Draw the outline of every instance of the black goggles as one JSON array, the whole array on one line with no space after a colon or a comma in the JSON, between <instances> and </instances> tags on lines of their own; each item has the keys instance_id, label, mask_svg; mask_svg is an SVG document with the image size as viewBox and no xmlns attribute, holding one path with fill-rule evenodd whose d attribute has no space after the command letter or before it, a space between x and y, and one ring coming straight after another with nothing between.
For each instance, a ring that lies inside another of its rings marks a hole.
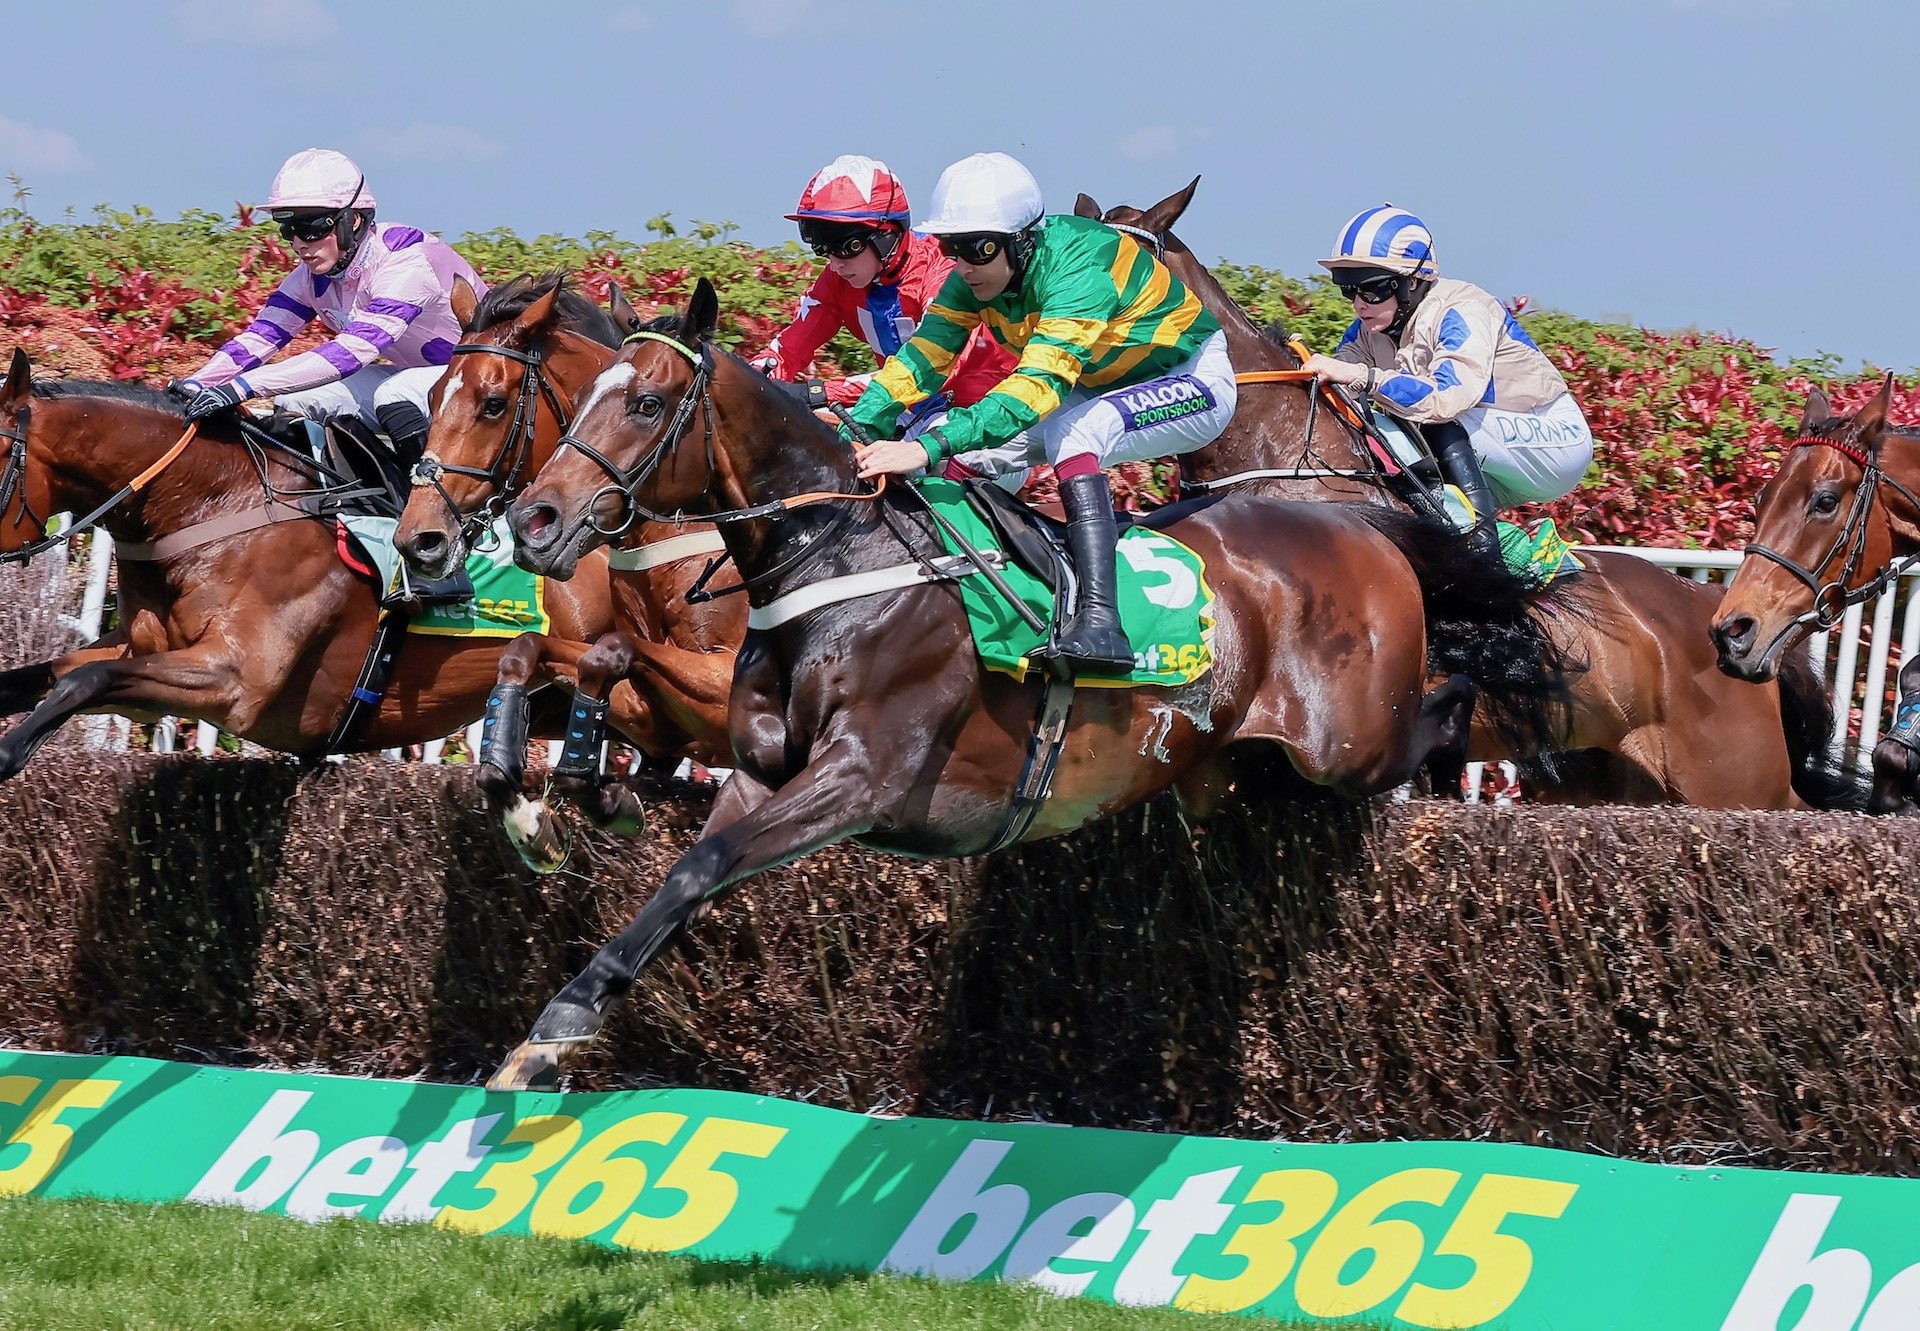
<instances>
[{"instance_id":1,"label":"black goggles","mask_svg":"<svg viewBox=\"0 0 1920 1331\"><path fill-rule=\"evenodd\" d=\"M1009 237L995 233L968 233L942 236L938 240L942 252L950 258L967 263L971 266L981 266L990 262L1005 249Z\"/></svg>"},{"instance_id":2,"label":"black goggles","mask_svg":"<svg viewBox=\"0 0 1920 1331\"><path fill-rule=\"evenodd\" d=\"M283 239L307 242L318 242L335 233L338 223L338 213L326 213L291 216L277 219L279 231Z\"/></svg>"},{"instance_id":3,"label":"black goggles","mask_svg":"<svg viewBox=\"0 0 1920 1331\"><path fill-rule=\"evenodd\" d=\"M860 227L828 227L802 224L801 237L817 257L848 259L855 257L873 245L875 236L871 229Z\"/></svg>"},{"instance_id":4,"label":"black goggles","mask_svg":"<svg viewBox=\"0 0 1920 1331\"><path fill-rule=\"evenodd\" d=\"M1350 300L1357 298L1365 303L1378 305L1393 299L1401 290L1403 278L1396 275L1372 275L1361 279L1347 279L1335 277L1335 284L1342 296Z\"/></svg>"}]
</instances>

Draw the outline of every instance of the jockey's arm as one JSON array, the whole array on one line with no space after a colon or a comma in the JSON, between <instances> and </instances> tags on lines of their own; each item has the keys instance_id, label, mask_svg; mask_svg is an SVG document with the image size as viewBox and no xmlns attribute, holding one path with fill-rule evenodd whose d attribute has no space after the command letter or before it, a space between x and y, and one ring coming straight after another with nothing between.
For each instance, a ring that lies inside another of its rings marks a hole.
<instances>
[{"instance_id":1,"label":"jockey's arm","mask_svg":"<svg viewBox=\"0 0 1920 1331\"><path fill-rule=\"evenodd\" d=\"M204 388L223 385L255 369L280 352L316 317L311 281L302 267L284 279L252 321L185 379Z\"/></svg>"},{"instance_id":2,"label":"jockey's arm","mask_svg":"<svg viewBox=\"0 0 1920 1331\"><path fill-rule=\"evenodd\" d=\"M891 438L901 413L941 389L947 372L981 319L979 308L958 276L951 278L934 303L927 308L912 338L877 371L850 411L858 425L875 438Z\"/></svg>"},{"instance_id":3,"label":"jockey's arm","mask_svg":"<svg viewBox=\"0 0 1920 1331\"><path fill-rule=\"evenodd\" d=\"M334 337L312 350L262 368L247 378L255 395L276 396L298 392L347 377L384 356L415 319L439 297L439 286L423 248L404 250L380 275L382 280Z\"/></svg>"},{"instance_id":4,"label":"jockey's arm","mask_svg":"<svg viewBox=\"0 0 1920 1331\"><path fill-rule=\"evenodd\" d=\"M1472 302L1447 308L1436 326L1433 357L1422 375L1396 371L1377 380L1372 395L1399 417L1422 425L1453 420L1483 401L1491 382L1494 355L1500 332L1490 310Z\"/></svg>"},{"instance_id":5,"label":"jockey's arm","mask_svg":"<svg viewBox=\"0 0 1920 1331\"><path fill-rule=\"evenodd\" d=\"M1117 312L1118 294L1110 281L1086 283L1045 305L1014 371L975 404L952 411L937 437L923 437L932 461L1003 445L1056 409L1080 380L1100 338Z\"/></svg>"},{"instance_id":6,"label":"jockey's arm","mask_svg":"<svg viewBox=\"0 0 1920 1331\"><path fill-rule=\"evenodd\" d=\"M763 352L749 362L773 378L789 382L801 379L817 353L845 324L836 310L828 286L830 272L823 271L802 297L794 320L771 341Z\"/></svg>"}]
</instances>

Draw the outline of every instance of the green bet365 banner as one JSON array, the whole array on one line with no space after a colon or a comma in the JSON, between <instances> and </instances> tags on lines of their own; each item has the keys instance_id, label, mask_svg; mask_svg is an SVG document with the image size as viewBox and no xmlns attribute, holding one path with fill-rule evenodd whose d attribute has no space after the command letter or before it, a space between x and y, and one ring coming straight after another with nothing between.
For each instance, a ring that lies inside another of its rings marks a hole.
<instances>
[{"instance_id":1,"label":"green bet365 banner","mask_svg":"<svg viewBox=\"0 0 1920 1331\"><path fill-rule=\"evenodd\" d=\"M1492 1143L1279 1144L1029 1125L873 1118L755 1096L694 1090L585 1094L491 1094L476 1088L216 1069L147 1060L0 1052L0 1194L196 1200L311 1218L347 1216L579 1239L634 1249L815 1267L1031 1281L1057 1292L1132 1304L1300 1318L1354 1316L1405 1327L1581 1331L1911 1331L1920 1320L1920 1182L1723 1169L1678 1169Z\"/></svg>"}]
</instances>

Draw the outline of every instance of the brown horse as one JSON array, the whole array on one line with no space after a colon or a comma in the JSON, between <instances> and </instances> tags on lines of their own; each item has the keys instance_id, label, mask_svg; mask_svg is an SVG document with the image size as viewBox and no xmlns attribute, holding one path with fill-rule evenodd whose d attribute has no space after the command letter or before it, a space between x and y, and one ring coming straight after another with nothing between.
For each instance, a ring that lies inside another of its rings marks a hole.
<instances>
[{"instance_id":1,"label":"brown horse","mask_svg":"<svg viewBox=\"0 0 1920 1331\"><path fill-rule=\"evenodd\" d=\"M570 421L578 395L614 358L623 336L640 322L616 288L611 316L554 274L516 278L477 299L464 282L456 282L452 303L464 334L448 372L434 388L431 432L394 540L413 574L429 580L446 577L524 482L543 467ZM519 700L550 670L552 656L576 664L579 696L596 707L622 679L637 693L642 709L628 736L650 757L727 764L726 706L737 646L745 632L746 608L737 597L690 605L684 596L714 550L699 540L707 525L641 523L621 539L622 550L692 551L651 567L612 573L613 629L584 654L537 633L522 634L503 655L479 780L492 801L504 811L510 838L529 863L542 870L557 868L566 848L542 801L523 792L523 737L518 732ZM640 817L632 792L598 780L597 745L579 763L564 763L553 785L603 826L633 831Z\"/></svg>"},{"instance_id":2,"label":"brown horse","mask_svg":"<svg viewBox=\"0 0 1920 1331\"><path fill-rule=\"evenodd\" d=\"M1712 631L1722 669L1739 680L1767 681L1804 659L1803 645L1814 631L1833 629L1848 607L1873 600L1920 554L1920 431L1887 427L1893 377L1888 376L1879 393L1854 415L1835 417L1823 392L1811 392L1796 441L1757 501L1755 537L1720 602ZM1920 754L1914 747L1913 719L1920 702L1920 658L1904 661L1899 675L1900 721L1874 749L1871 812L1914 811L1911 802L1920 796Z\"/></svg>"},{"instance_id":3,"label":"brown horse","mask_svg":"<svg viewBox=\"0 0 1920 1331\"><path fill-rule=\"evenodd\" d=\"M232 419L211 418L187 433L178 404L158 392L131 384L57 380L34 385L25 353L16 350L0 394L0 556L21 559L45 544L43 515L108 508L97 520L122 551L118 628L92 645L57 659L0 673L0 714L32 713L0 738L0 780L16 774L53 729L75 712L103 709L141 718L174 715L203 720L266 747L298 755L320 755L344 712L372 643L379 611L377 591L342 561L332 521L314 519L291 497L318 485L316 470L296 457L243 442ZM389 686L348 747L365 752L447 736L480 716L497 671L505 639L422 636L407 640ZM605 559L597 558L568 583L549 585L547 605L557 631L579 640L604 632L612 617ZM632 722L636 700L625 690L615 701L616 725ZM546 733L559 734L561 715L541 720ZM185 548L135 551L169 539Z\"/></svg>"},{"instance_id":4,"label":"brown horse","mask_svg":"<svg viewBox=\"0 0 1920 1331\"><path fill-rule=\"evenodd\" d=\"M1474 726L1469 756L1477 760L1517 758L1541 799L1580 803L1681 803L1713 808L1859 807L1863 792L1825 759L1824 739L1831 716L1827 690L1811 667L1797 662L1765 690L1732 688L1716 668L1708 632L1718 592L1629 555L1584 551L1577 584L1582 613L1559 617L1554 629L1569 657L1589 667L1573 679L1569 729L1560 742L1579 757L1543 771L1485 726ZM1185 492L1240 486L1294 499L1363 499L1393 504L1359 436L1309 382L1271 381L1245 385L1233 423L1214 444L1180 457ZM1146 210L1122 206L1106 210L1082 193L1075 211L1125 228L1151 246L1222 324L1236 369L1244 374L1298 371L1300 359L1253 323L1171 228L1189 207L1199 179Z\"/></svg>"},{"instance_id":5,"label":"brown horse","mask_svg":"<svg viewBox=\"0 0 1920 1331\"><path fill-rule=\"evenodd\" d=\"M1172 787L1204 810L1225 795L1242 760L1265 761L1259 779L1309 781L1354 796L1400 785L1434 750L1457 742L1478 686L1493 709L1541 732L1561 684L1531 617L1530 591L1451 533L1375 507L1293 504L1242 495L1155 514L1154 524L1201 554L1217 604L1211 671L1184 687L1077 690L1047 797L1023 809L1018 798L1045 686L981 669L954 585L920 576L944 552L911 486L864 490L849 450L793 398L711 343L719 301L701 279L676 337L644 334L596 381L565 445L507 511L522 563L560 577L637 513L693 511L718 523L758 615L739 654L729 717L737 770L719 794L703 834L636 918L553 1001L492 1082L505 1090L551 1079L566 1048L594 1038L609 1006L710 900L745 877L841 839L912 856L959 856L1069 831ZM860 574L914 580L827 600L831 580ZM1465 667L1428 693L1433 661Z\"/></svg>"}]
</instances>

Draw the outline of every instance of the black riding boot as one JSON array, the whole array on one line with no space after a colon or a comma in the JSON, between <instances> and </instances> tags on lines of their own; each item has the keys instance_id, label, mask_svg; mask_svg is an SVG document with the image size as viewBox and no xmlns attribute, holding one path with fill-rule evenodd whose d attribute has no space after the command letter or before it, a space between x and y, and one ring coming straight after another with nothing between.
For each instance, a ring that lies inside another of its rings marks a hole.
<instances>
[{"instance_id":1,"label":"black riding boot","mask_svg":"<svg viewBox=\"0 0 1920 1331\"><path fill-rule=\"evenodd\" d=\"M1501 549L1494 517L1494 502L1478 458L1474 452L1467 430L1455 421L1425 426L1425 433L1446 481L1460 490L1474 511L1473 525L1466 530L1469 542L1483 553L1498 555Z\"/></svg>"},{"instance_id":2,"label":"black riding boot","mask_svg":"<svg viewBox=\"0 0 1920 1331\"><path fill-rule=\"evenodd\" d=\"M410 402L392 402L379 405L375 413L382 430L390 440L393 468L399 479L397 490L399 498L404 502L414 467L424 454L430 423L427 417Z\"/></svg>"},{"instance_id":3,"label":"black riding boot","mask_svg":"<svg viewBox=\"0 0 1920 1331\"><path fill-rule=\"evenodd\" d=\"M1116 599L1116 553L1117 531L1110 490L1104 473L1097 471L1064 479L1058 487L1069 519L1067 539L1080 594L1069 619L1057 627L1048 654L1085 668L1115 673L1131 669L1135 660L1119 621Z\"/></svg>"}]
</instances>

